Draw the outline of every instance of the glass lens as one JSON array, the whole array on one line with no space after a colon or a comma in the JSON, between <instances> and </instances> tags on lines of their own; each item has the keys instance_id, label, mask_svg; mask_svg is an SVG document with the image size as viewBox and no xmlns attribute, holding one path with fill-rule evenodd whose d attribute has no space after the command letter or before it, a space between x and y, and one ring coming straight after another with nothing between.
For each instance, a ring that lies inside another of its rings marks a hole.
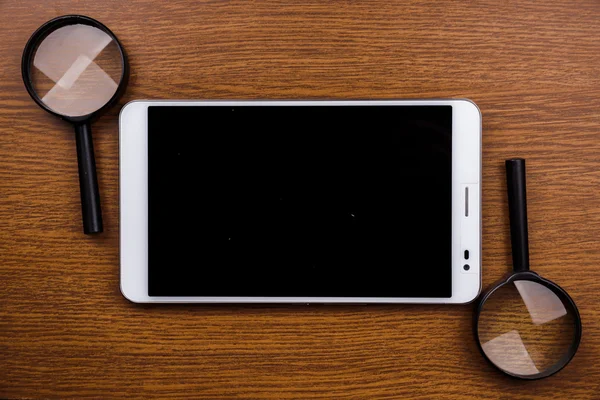
<instances>
[{"instance_id":1,"label":"glass lens","mask_svg":"<svg viewBox=\"0 0 600 400\"><path fill-rule=\"evenodd\" d=\"M477 328L483 350L489 359L499 368L510 373L523 376L535 375L546 371L560 362L562 357L568 354L570 346L576 339L576 321L575 311L561 300L551 289L537 282L525 280L517 280L501 286L489 297L482 307Z\"/></svg>"},{"instance_id":2,"label":"glass lens","mask_svg":"<svg viewBox=\"0 0 600 400\"><path fill-rule=\"evenodd\" d=\"M107 103L116 92L122 73L122 58L117 44L106 32L91 26L80 24L74 24L61 27L50 33L38 46L33 57L30 73L33 89L44 104L57 113L71 117L87 115L99 109Z\"/></svg>"}]
</instances>

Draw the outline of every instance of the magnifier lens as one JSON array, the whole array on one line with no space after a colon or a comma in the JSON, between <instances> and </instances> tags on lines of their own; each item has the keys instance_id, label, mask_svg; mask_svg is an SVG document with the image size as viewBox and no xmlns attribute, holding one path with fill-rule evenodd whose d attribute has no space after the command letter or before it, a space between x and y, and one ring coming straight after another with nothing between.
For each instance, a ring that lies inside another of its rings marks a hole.
<instances>
[{"instance_id":1,"label":"magnifier lens","mask_svg":"<svg viewBox=\"0 0 600 400\"><path fill-rule=\"evenodd\" d=\"M550 288L540 283L529 280L514 280L496 289L484 303L479 317L477 329L480 343L485 355L499 368L510 374L526 377L543 373L564 362L565 357L571 358L571 347L577 340L577 324L576 311Z\"/></svg>"},{"instance_id":2,"label":"magnifier lens","mask_svg":"<svg viewBox=\"0 0 600 400\"><path fill-rule=\"evenodd\" d=\"M117 43L105 32L95 27L83 24L74 24L61 27L51 32L38 46L32 58L31 73L31 82L34 91L44 104L55 112L70 117L75 117L87 115L103 107L117 91L123 72L122 57Z\"/></svg>"}]
</instances>

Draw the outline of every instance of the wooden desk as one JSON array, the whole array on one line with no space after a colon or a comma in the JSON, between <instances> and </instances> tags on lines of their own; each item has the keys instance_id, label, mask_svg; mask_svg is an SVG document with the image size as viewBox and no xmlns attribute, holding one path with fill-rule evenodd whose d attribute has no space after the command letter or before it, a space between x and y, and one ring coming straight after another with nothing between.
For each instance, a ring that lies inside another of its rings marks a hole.
<instances>
[{"instance_id":1,"label":"wooden desk","mask_svg":"<svg viewBox=\"0 0 600 400\"><path fill-rule=\"evenodd\" d=\"M5 398L215 398L330 399L478 399L523 398L600 399L600 4L596 0L555 2L507 1L252 1L8 1L0 3L0 397ZM544 381L524 382L504 377L485 362L477 350L471 332L472 306L142 306L129 303L119 292L118 106L93 125L106 233L95 238L82 235L74 136L69 126L41 110L27 95L20 78L20 54L30 34L46 20L71 12L98 18L117 34L129 53L132 73L129 88L121 103L140 98L201 99L371 99L468 97L476 102L483 112L483 282L486 287L509 269L510 257L503 159L516 156L527 157L531 261L534 269L567 289L581 309L584 331L580 350L568 368Z\"/></svg>"}]
</instances>

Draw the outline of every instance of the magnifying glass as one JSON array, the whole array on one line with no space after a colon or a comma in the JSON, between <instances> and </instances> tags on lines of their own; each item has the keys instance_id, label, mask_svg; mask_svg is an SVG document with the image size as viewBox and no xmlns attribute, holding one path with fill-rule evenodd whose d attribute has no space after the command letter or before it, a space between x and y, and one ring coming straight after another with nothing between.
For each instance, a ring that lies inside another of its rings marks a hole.
<instances>
[{"instance_id":1,"label":"magnifying glass","mask_svg":"<svg viewBox=\"0 0 600 400\"><path fill-rule=\"evenodd\" d=\"M72 123L75 129L84 233L88 234L99 233L103 231L101 207L90 123L109 107L117 101L124 91L128 81L129 69L125 51L114 34L105 26L97 21L88 17L76 15L67 15L50 20L33 33L25 47L22 59L22 76L26 89L35 102L48 112Z\"/></svg>"},{"instance_id":2,"label":"magnifying glass","mask_svg":"<svg viewBox=\"0 0 600 400\"><path fill-rule=\"evenodd\" d=\"M513 265L513 272L482 296L476 309L474 321L475 336L480 349L485 358L501 371L513 377L532 380L547 377L559 371L568 364L575 354L580 343L582 332L581 320L577 307L569 295L559 286L529 270L529 259L526 194L525 159L511 159L506 161L506 167Z\"/></svg>"}]
</instances>

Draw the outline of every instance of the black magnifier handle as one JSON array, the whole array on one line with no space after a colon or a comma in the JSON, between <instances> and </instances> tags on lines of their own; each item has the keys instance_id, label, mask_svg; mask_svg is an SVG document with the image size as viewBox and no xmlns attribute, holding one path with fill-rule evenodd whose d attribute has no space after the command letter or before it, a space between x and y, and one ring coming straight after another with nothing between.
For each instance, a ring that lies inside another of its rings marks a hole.
<instances>
[{"instance_id":1,"label":"black magnifier handle","mask_svg":"<svg viewBox=\"0 0 600 400\"><path fill-rule=\"evenodd\" d=\"M91 129L89 122L81 124L76 124L75 128L77 152L80 188L84 234L102 233L103 226L99 192L96 169Z\"/></svg>"},{"instance_id":2,"label":"black magnifier handle","mask_svg":"<svg viewBox=\"0 0 600 400\"><path fill-rule=\"evenodd\" d=\"M529 271L529 266L528 230L527 215L526 186L526 173L525 160L520 158L505 160L507 181L509 212L512 252L513 266L514 272Z\"/></svg>"}]
</instances>

